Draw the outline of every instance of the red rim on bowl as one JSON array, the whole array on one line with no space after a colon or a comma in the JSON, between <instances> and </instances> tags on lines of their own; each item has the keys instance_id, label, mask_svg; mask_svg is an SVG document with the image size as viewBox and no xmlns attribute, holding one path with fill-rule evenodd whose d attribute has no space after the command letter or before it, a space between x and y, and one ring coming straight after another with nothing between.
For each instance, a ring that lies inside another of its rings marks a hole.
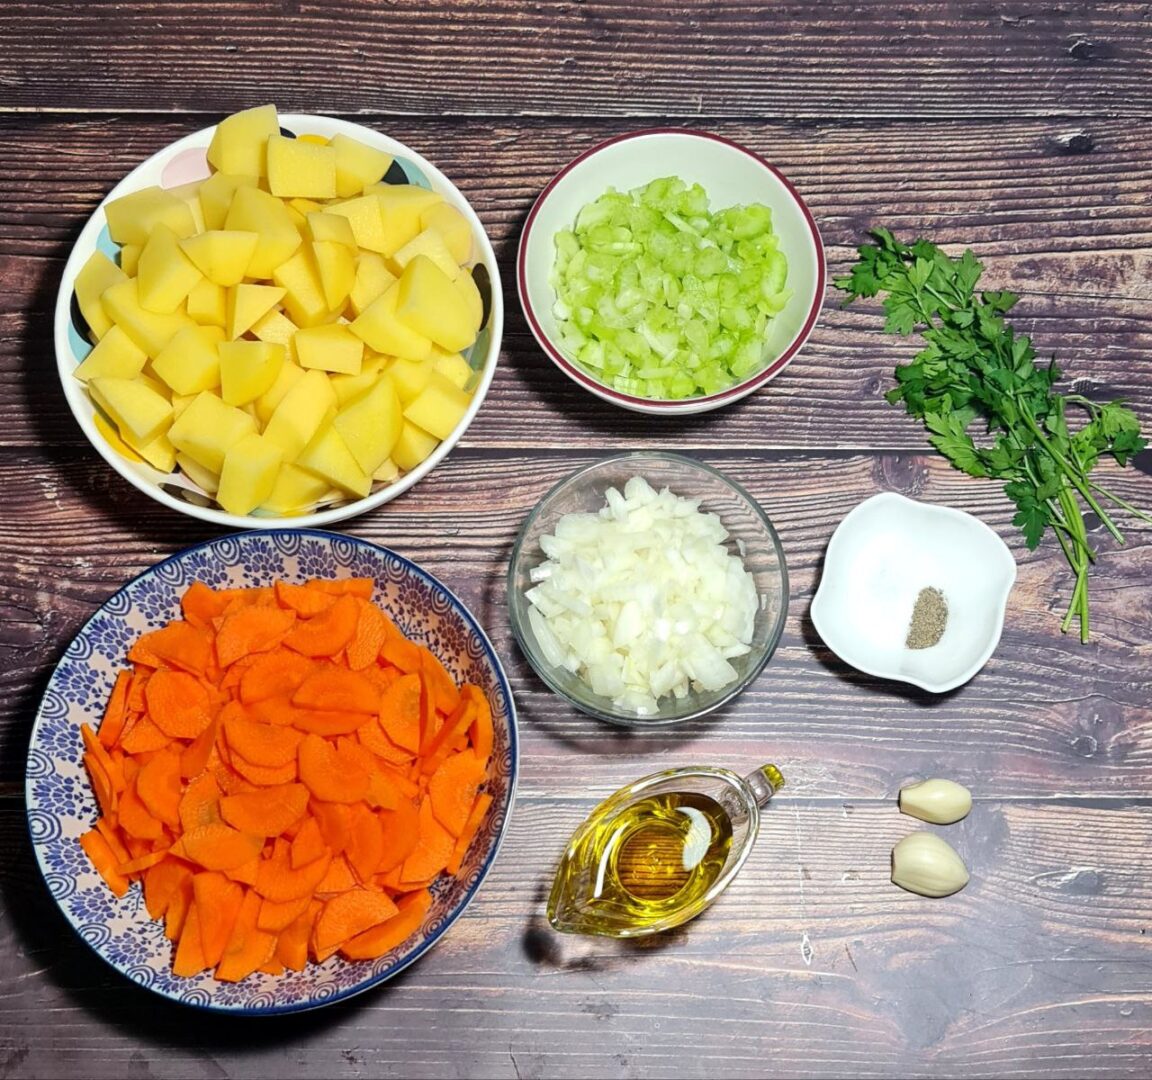
<instances>
[{"instance_id":1,"label":"red rim on bowl","mask_svg":"<svg viewBox=\"0 0 1152 1080\"><path fill-rule=\"evenodd\" d=\"M556 174L538 196L525 222L517 255L516 277L520 303L533 334L542 349L565 374L598 396L627 408L666 412L703 411L750 394L784 369L810 336L822 306L826 283L826 270L823 245L814 216L792 183L766 159L730 139L697 129L662 127L631 132L609 139L582 153ZM816 256L816 285L810 305L800 329L779 356L766 367L748 378L713 394L674 400L653 399L623 393L596 379L566 357L553 343L541 325L528 295L527 252L532 231L538 215L551 193L561 181L583 162L616 144L653 135L681 135L708 140L736 150L755 161L779 181L800 211L810 233Z\"/></svg>"}]
</instances>

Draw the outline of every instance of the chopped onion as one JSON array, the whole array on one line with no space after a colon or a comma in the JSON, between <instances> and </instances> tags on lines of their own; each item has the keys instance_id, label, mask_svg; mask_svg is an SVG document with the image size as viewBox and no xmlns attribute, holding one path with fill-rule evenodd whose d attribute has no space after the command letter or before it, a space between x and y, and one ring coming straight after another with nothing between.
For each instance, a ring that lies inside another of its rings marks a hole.
<instances>
[{"instance_id":1,"label":"chopped onion","mask_svg":"<svg viewBox=\"0 0 1152 1080\"><path fill-rule=\"evenodd\" d=\"M547 662L578 675L597 694L611 698L616 707L643 716L656 714L661 697L683 698L692 690L719 690L740 678L731 661L749 652L760 599L740 556L729 552L727 532L717 515L699 510L699 500L678 497L666 488L658 492L639 476L629 479L622 492L610 487L605 494L606 504L597 514L568 514L560 518L553 532L540 540L548 561L531 570L529 622Z\"/></svg>"}]
</instances>

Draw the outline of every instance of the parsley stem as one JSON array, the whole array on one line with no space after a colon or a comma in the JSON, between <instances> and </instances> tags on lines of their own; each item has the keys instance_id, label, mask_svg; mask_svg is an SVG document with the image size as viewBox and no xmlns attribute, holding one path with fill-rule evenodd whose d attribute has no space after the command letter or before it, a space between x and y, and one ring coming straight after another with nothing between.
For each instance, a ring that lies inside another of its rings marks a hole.
<instances>
[{"instance_id":1,"label":"parsley stem","mask_svg":"<svg viewBox=\"0 0 1152 1080\"><path fill-rule=\"evenodd\" d=\"M1152 516L1129 503L1125 500L1101 485L1089 480L1088 483L1091 488L1103 495L1109 500L1145 522L1152 523Z\"/></svg>"}]
</instances>

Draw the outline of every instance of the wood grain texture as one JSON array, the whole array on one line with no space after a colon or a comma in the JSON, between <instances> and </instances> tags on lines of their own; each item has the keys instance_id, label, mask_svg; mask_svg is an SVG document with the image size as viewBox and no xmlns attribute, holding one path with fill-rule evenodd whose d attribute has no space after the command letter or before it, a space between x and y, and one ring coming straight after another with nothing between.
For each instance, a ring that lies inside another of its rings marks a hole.
<instances>
[{"instance_id":1,"label":"wood grain texture","mask_svg":"<svg viewBox=\"0 0 1152 1080\"><path fill-rule=\"evenodd\" d=\"M1146 115L1152 96L1145 74L1150 53L1146 6L1139 4L938 3L905 5L704 2L634 5L618 0L424 2L420 0L307 2L164 3L97 1L86 5L8 2L0 34L7 105L24 109L226 111L264 99L319 112L381 112L437 115L782 116L791 118L957 115Z\"/></svg>"},{"instance_id":2,"label":"wood grain texture","mask_svg":"<svg viewBox=\"0 0 1152 1080\"><path fill-rule=\"evenodd\" d=\"M1070 153L1058 125L1042 121L984 122L964 120L929 124L817 125L800 129L761 122L713 124L714 130L770 157L793 180L819 220L832 276L845 272L867 227L883 222L905 235L924 232L947 245L970 245L986 263L989 286L1013 288L1023 296L1014 316L1017 327L1033 335L1041 355L1054 354L1080 390L1099 398L1126 397L1144 416L1152 415L1152 386L1136 359L1152 348L1152 146L1142 125L1104 120L1090 125L1091 150ZM831 288L815 333L794 362L764 390L715 414L667 421L608 408L561 374L538 348L523 319L514 288L514 259L522 222L538 192L573 155L637 124L465 123L374 117L364 119L432 158L473 202L497 250L504 280L506 327L501 364L490 397L466 438L475 445L530 448L537 445L629 446L690 439L697 445L765 447L922 448L922 428L883 402L895 366L913 355L915 344L885 336L875 305L842 310L839 293ZM200 124L134 116L112 120L0 118L0 172L10 171L15 197L0 207L0 446L84 445L84 437L59 390L50 327L64 260L81 226L108 190L143 159Z\"/></svg>"}]
</instances>

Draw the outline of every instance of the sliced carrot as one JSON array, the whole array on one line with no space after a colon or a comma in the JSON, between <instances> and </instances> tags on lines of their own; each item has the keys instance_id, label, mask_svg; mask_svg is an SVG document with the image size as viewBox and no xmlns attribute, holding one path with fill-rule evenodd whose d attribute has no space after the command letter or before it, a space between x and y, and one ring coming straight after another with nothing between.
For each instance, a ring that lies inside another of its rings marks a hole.
<instances>
[{"instance_id":1,"label":"sliced carrot","mask_svg":"<svg viewBox=\"0 0 1152 1080\"><path fill-rule=\"evenodd\" d=\"M325 845L318 821L312 814L305 818L296 834L292 840L290 851L290 863L293 869L298 869L320 857L325 852Z\"/></svg>"},{"instance_id":2,"label":"sliced carrot","mask_svg":"<svg viewBox=\"0 0 1152 1080\"><path fill-rule=\"evenodd\" d=\"M284 639L284 644L303 655L311 657L334 657L343 650L354 634L359 613L354 596L345 595L339 597L330 607L309 619L301 620Z\"/></svg>"},{"instance_id":3,"label":"sliced carrot","mask_svg":"<svg viewBox=\"0 0 1152 1080\"><path fill-rule=\"evenodd\" d=\"M152 673L152 669L144 665L137 664L128 686L127 709L128 713L141 713L145 711L146 705L144 694L144 689Z\"/></svg>"},{"instance_id":4,"label":"sliced carrot","mask_svg":"<svg viewBox=\"0 0 1152 1080\"><path fill-rule=\"evenodd\" d=\"M263 837L243 833L224 823L215 823L200 826L187 831L173 844L172 853L199 865L207 870L225 870L243 865L259 853L263 843Z\"/></svg>"},{"instance_id":5,"label":"sliced carrot","mask_svg":"<svg viewBox=\"0 0 1152 1080\"><path fill-rule=\"evenodd\" d=\"M220 813L225 821L241 832L259 836L272 837L277 836L301 819L306 811L309 797L309 790L305 785L298 783L289 783L251 792L225 796L220 801Z\"/></svg>"},{"instance_id":6,"label":"sliced carrot","mask_svg":"<svg viewBox=\"0 0 1152 1080\"><path fill-rule=\"evenodd\" d=\"M413 803L405 800L393 810L382 810L378 812L384 842L378 866L378 872L386 872L399 867L415 850L420 839L419 832L419 811Z\"/></svg>"},{"instance_id":7,"label":"sliced carrot","mask_svg":"<svg viewBox=\"0 0 1152 1080\"><path fill-rule=\"evenodd\" d=\"M253 764L268 767L282 766L295 761L299 744L303 737L302 733L291 727L255 722L246 718L243 710L229 711L227 705L222 714L224 733L229 746L234 752Z\"/></svg>"},{"instance_id":8,"label":"sliced carrot","mask_svg":"<svg viewBox=\"0 0 1152 1080\"><path fill-rule=\"evenodd\" d=\"M204 825L220 821L219 803L221 796L221 791L214 774L206 771L200 774L186 786L181 797L178 812L181 828L185 831Z\"/></svg>"},{"instance_id":9,"label":"sliced carrot","mask_svg":"<svg viewBox=\"0 0 1152 1080\"><path fill-rule=\"evenodd\" d=\"M374 664L380 655L385 641L397 633L394 626L375 604L362 600L358 605L358 617L355 632L346 647L346 657L349 667L354 671L363 670Z\"/></svg>"},{"instance_id":10,"label":"sliced carrot","mask_svg":"<svg viewBox=\"0 0 1152 1080\"><path fill-rule=\"evenodd\" d=\"M181 929L173 963L173 973L179 976L190 977L198 974L210 966L206 960L202 943L200 906L193 899Z\"/></svg>"},{"instance_id":11,"label":"sliced carrot","mask_svg":"<svg viewBox=\"0 0 1152 1080\"><path fill-rule=\"evenodd\" d=\"M128 660L158 667L164 665L198 675L203 674L209 662L212 652L212 640L207 630L184 621L174 621L161 628L141 636L128 652Z\"/></svg>"},{"instance_id":12,"label":"sliced carrot","mask_svg":"<svg viewBox=\"0 0 1152 1080\"><path fill-rule=\"evenodd\" d=\"M98 757L90 752L86 752L81 758L87 770L102 817L110 817L116 814L119 801L118 793L105 768Z\"/></svg>"},{"instance_id":13,"label":"sliced carrot","mask_svg":"<svg viewBox=\"0 0 1152 1080\"><path fill-rule=\"evenodd\" d=\"M477 757L486 762L490 759L493 750L494 734L492 713L486 696L480 688L472 684L465 684L462 688L462 694L470 698L476 707L476 711L470 731L470 738Z\"/></svg>"},{"instance_id":14,"label":"sliced carrot","mask_svg":"<svg viewBox=\"0 0 1152 1080\"><path fill-rule=\"evenodd\" d=\"M475 801L478 788L485 781L486 768L469 750L446 758L429 781L429 795L433 811L439 823L453 835L454 839L459 837L465 826Z\"/></svg>"},{"instance_id":15,"label":"sliced carrot","mask_svg":"<svg viewBox=\"0 0 1152 1080\"><path fill-rule=\"evenodd\" d=\"M201 871L192 877L194 904L200 919L200 941L206 967L213 967L218 964L234 928L243 899L243 888L221 873L213 871Z\"/></svg>"},{"instance_id":16,"label":"sliced carrot","mask_svg":"<svg viewBox=\"0 0 1152 1080\"><path fill-rule=\"evenodd\" d=\"M347 851L347 860L360 883L368 882L378 870L385 847L382 825L378 815L361 803L352 807L350 827L350 840Z\"/></svg>"},{"instance_id":17,"label":"sliced carrot","mask_svg":"<svg viewBox=\"0 0 1152 1080\"><path fill-rule=\"evenodd\" d=\"M305 913L313 901L312 894L306 894L296 899L279 903L263 898L257 923L259 929L275 933L283 931Z\"/></svg>"},{"instance_id":18,"label":"sliced carrot","mask_svg":"<svg viewBox=\"0 0 1152 1080\"><path fill-rule=\"evenodd\" d=\"M128 754L138 754L161 749L169 745L170 737L146 716L141 716L131 727L127 726L119 744Z\"/></svg>"},{"instance_id":19,"label":"sliced carrot","mask_svg":"<svg viewBox=\"0 0 1152 1080\"><path fill-rule=\"evenodd\" d=\"M329 955L351 938L381 924L399 913L396 905L385 893L359 888L336 895L327 901L316 922L313 937L316 952Z\"/></svg>"},{"instance_id":20,"label":"sliced carrot","mask_svg":"<svg viewBox=\"0 0 1152 1080\"><path fill-rule=\"evenodd\" d=\"M363 712L349 712L300 708L295 710L292 724L298 731L327 737L348 734L356 731L362 726L376 718L370 714Z\"/></svg>"},{"instance_id":21,"label":"sliced carrot","mask_svg":"<svg viewBox=\"0 0 1152 1080\"><path fill-rule=\"evenodd\" d=\"M421 671L426 682L430 687L435 707L440 713L447 715L454 712L460 700L460 690L455 681L438 658L425 647L421 653Z\"/></svg>"},{"instance_id":22,"label":"sliced carrot","mask_svg":"<svg viewBox=\"0 0 1152 1080\"><path fill-rule=\"evenodd\" d=\"M120 795L117 818L119 824L127 836L143 840L157 840L164 835L164 824L149 812L133 786L129 784Z\"/></svg>"},{"instance_id":23,"label":"sliced carrot","mask_svg":"<svg viewBox=\"0 0 1152 1080\"><path fill-rule=\"evenodd\" d=\"M301 664L299 654L283 648L279 648L254 656L251 663L244 669L239 682L239 699L246 705L274 697L291 696L308 675L308 668Z\"/></svg>"},{"instance_id":24,"label":"sliced carrot","mask_svg":"<svg viewBox=\"0 0 1152 1080\"><path fill-rule=\"evenodd\" d=\"M173 898L181 888L184 881L191 881L192 871L187 864L175 858L170 857L145 871L142 878L145 906L152 919L161 919L165 914Z\"/></svg>"},{"instance_id":25,"label":"sliced carrot","mask_svg":"<svg viewBox=\"0 0 1152 1080\"><path fill-rule=\"evenodd\" d=\"M317 885L315 891L316 895L322 897L329 894L337 894L356 887L359 883L351 868L346 855L337 855L332 857L326 874Z\"/></svg>"},{"instance_id":26,"label":"sliced carrot","mask_svg":"<svg viewBox=\"0 0 1152 1080\"><path fill-rule=\"evenodd\" d=\"M310 900L309 905L302 915L280 933L278 937L275 955L289 970L301 971L306 967L308 956L308 945L316 918L323 906L317 900Z\"/></svg>"},{"instance_id":27,"label":"sliced carrot","mask_svg":"<svg viewBox=\"0 0 1152 1080\"><path fill-rule=\"evenodd\" d=\"M385 692L380 702L379 717L381 725L391 741L398 746L415 754L419 752L421 737L421 702L422 684L418 674L410 673L400 678Z\"/></svg>"},{"instance_id":28,"label":"sliced carrot","mask_svg":"<svg viewBox=\"0 0 1152 1080\"><path fill-rule=\"evenodd\" d=\"M127 711L128 689L132 676L128 670L121 670L118 674L111 694L103 715L99 729L99 740L106 749L110 749L117 744L124 726Z\"/></svg>"},{"instance_id":29,"label":"sliced carrot","mask_svg":"<svg viewBox=\"0 0 1152 1080\"><path fill-rule=\"evenodd\" d=\"M133 858L117 828L107 816L102 816L97 819L95 827L104 837L117 861L118 865L129 861Z\"/></svg>"},{"instance_id":30,"label":"sliced carrot","mask_svg":"<svg viewBox=\"0 0 1152 1080\"><path fill-rule=\"evenodd\" d=\"M448 750L460 736L468 732L474 720L477 704L469 697L462 694L455 709L446 719L439 731L421 747L422 764L421 771L429 774L435 772L441 762L447 755Z\"/></svg>"},{"instance_id":31,"label":"sliced carrot","mask_svg":"<svg viewBox=\"0 0 1152 1080\"><path fill-rule=\"evenodd\" d=\"M289 784L297 779L297 762L293 760L282 766L269 767L257 765L248 761L240 755L234 754L231 759L231 765L234 770L251 783L258 786L269 786Z\"/></svg>"},{"instance_id":32,"label":"sliced carrot","mask_svg":"<svg viewBox=\"0 0 1152 1080\"><path fill-rule=\"evenodd\" d=\"M222 615L227 605L229 597L225 594L214 590L200 581L195 581L181 597L181 607L185 618L194 625L204 627L210 625L212 619Z\"/></svg>"},{"instance_id":33,"label":"sliced carrot","mask_svg":"<svg viewBox=\"0 0 1152 1080\"><path fill-rule=\"evenodd\" d=\"M292 696L292 703L299 707L324 710L358 712L375 715L380 709L380 693L372 682L356 672L334 665L316 666Z\"/></svg>"},{"instance_id":34,"label":"sliced carrot","mask_svg":"<svg viewBox=\"0 0 1152 1080\"><path fill-rule=\"evenodd\" d=\"M419 928L431 906L432 900L431 894L425 890L409 894L397 902L397 914L386 921L355 936L342 944L338 950L344 958L352 961L378 958L405 941Z\"/></svg>"},{"instance_id":35,"label":"sliced carrot","mask_svg":"<svg viewBox=\"0 0 1152 1080\"><path fill-rule=\"evenodd\" d=\"M358 577L351 578L327 579L312 579L307 582L308 587L340 597L347 596L357 597L364 600L371 600L375 586L372 578Z\"/></svg>"},{"instance_id":36,"label":"sliced carrot","mask_svg":"<svg viewBox=\"0 0 1152 1080\"><path fill-rule=\"evenodd\" d=\"M335 595L309 585L297 585L277 580L275 587L277 601L284 607L292 610L302 617L308 618L319 614L332 606L337 598Z\"/></svg>"},{"instance_id":37,"label":"sliced carrot","mask_svg":"<svg viewBox=\"0 0 1152 1080\"><path fill-rule=\"evenodd\" d=\"M325 845L334 855L342 853L348 845L350 833L350 811L347 805L319 800L314 800L310 805Z\"/></svg>"},{"instance_id":38,"label":"sliced carrot","mask_svg":"<svg viewBox=\"0 0 1152 1080\"><path fill-rule=\"evenodd\" d=\"M478 795L464 827L457 838L453 853L446 867L447 872L454 875L459 872L464 858L488 811L493 801L493 796L488 793L482 793Z\"/></svg>"},{"instance_id":39,"label":"sliced carrot","mask_svg":"<svg viewBox=\"0 0 1152 1080\"><path fill-rule=\"evenodd\" d=\"M431 879L444 869L453 852L456 838L441 825L434 815L430 799L424 799L419 808L418 840L414 850L404 861L401 872L401 882L422 882Z\"/></svg>"},{"instance_id":40,"label":"sliced carrot","mask_svg":"<svg viewBox=\"0 0 1152 1080\"><path fill-rule=\"evenodd\" d=\"M222 668L226 668L237 660L252 653L266 652L276 647L289 636L296 622L296 613L276 607L263 605L252 605L239 608L224 617L216 636L216 651L218 660Z\"/></svg>"},{"instance_id":41,"label":"sliced carrot","mask_svg":"<svg viewBox=\"0 0 1152 1080\"><path fill-rule=\"evenodd\" d=\"M193 901L192 874L180 879L173 891L164 915L165 935L170 941L178 941Z\"/></svg>"},{"instance_id":42,"label":"sliced carrot","mask_svg":"<svg viewBox=\"0 0 1152 1080\"><path fill-rule=\"evenodd\" d=\"M207 767L209 758L216 742L218 731L218 715L209 724L181 753L180 766L181 775L186 780L190 780L200 775Z\"/></svg>"},{"instance_id":43,"label":"sliced carrot","mask_svg":"<svg viewBox=\"0 0 1152 1080\"><path fill-rule=\"evenodd\" d=\"M258 929L256 925L262 900L253 890L244 895L235 923L215 972L215 977L220 981L237 982L256 971L274 956L276 944L276 935Z\"/></svg>"},{"instance_id":44,"label":"sliced carrot","mask_svg":"<svg viewBox=\"0 0 1152 1080\"><path fill-rule=\"evenodd\" d=\"M244 885L254 885L256 880L261 860L260 855L256 855L247 861L237 866L226 869L222 872L229 880Z\"/></svg>"},{"instance_id":45,"label":"sliced carrot","mask_svg":"<svg viewBox=\"0 0 1152 1080\"><path fill-rule=\"evenodd\" d=\"M127 893L130 886L130 881L117 870L118 860L105 838L97 828L93 827L79 836L79 842L94 867L112 891L118 897L122 897Z\"/></svg>"},{"instance_id":46,"label":"sliced carrot","mask_svg":"<svg viewBox=\"0 0 1152 1080\"><path fill-rule=\"evenodd\" d=\"M149 718L166 735L173 738L195 739L211 722L213 713L210 695L202 683L195 677L185 672L160 669L152 675L144 689Z\"/></svg>"},{"instance_id":47,"label":"sliced carrot","mask_svg":"<svg viewBox=\"0 0 1152 1080\"><path fill-rule=\"evenodd\" d=\"M295 870L291 866L289 855L285 852L284 856L261 860L253 887L260 896L275 902L284 902L315 893L317 886L327 873L332 858L326 853L313 862Z\"/></svg>"},{"instance_id":48,"label":"sliced carrot","mask_svg":"<svg viewBox=\"0 0 1152 1080\"><path fill-rule=\"evenodd\" d=\"M179 828L181 823L179 810L182 792L181 761L180 752L175 749L167 748L160 751L142 766L135 779L136 791L148 812L166 825L174 829Z\"/></svg>"},{"instance_id":49,"label":"sliced carrot","mask_svg":"<svg viewBox=\"0 0 1152 1080\"><path fill-rule=\"evenodd\" d=\"M255 722L268 724L279 727L285 727L293 725L301 711L292 705L289 696L277 695L249 703L244 708L243 713L246 718Z\"/></svg>"},{"instance_id":50,"label":"sliced carrot","mask_svg":"<svg viewBox=\"0 0 1152 1080\"><path fill-rule=\"evenodd\" d=\"M118 872L127 877L132 878L158 864L166 858L168 853L168 848L161 848L121 862L117 868Z\"/></svg>"},{"instance_id":51,"label":"sliced carrot","mask_svg":"<svg viewBox=\"0 0 1152 1080\"><path fill-rule=\"evenodd\" d=\"M381 656L391 664L406 674L411 674L421 672L423 666L422 647L401 636L388 638L381 650Z\"/></svg>"},{"instance_id":52,"label":"sliced carrot","mask_svg":"<svg viewBox=\"0 0 1152 1080\"><path fill-rule=\"evenodd\" d=\"M332 745L318 735L308 734L299 746L299 775L301 780L319 800L340 803L353 803L363 799L369 788L369 778L367 773L351 755Z\"/></svg>"},{"instance_id":53,"label":"sliced carrot","mask_svg":"<svg viewBox=\"0 0 1152 1080\"><path fill-rule=\"evenodd\" d=\"M364 747L378 757L391 764L398 765L408 765L415 756L412 752L398 746L390 740L377 718L360 726L356 731L357 738Z\"/></svg>"}]
</instances>

